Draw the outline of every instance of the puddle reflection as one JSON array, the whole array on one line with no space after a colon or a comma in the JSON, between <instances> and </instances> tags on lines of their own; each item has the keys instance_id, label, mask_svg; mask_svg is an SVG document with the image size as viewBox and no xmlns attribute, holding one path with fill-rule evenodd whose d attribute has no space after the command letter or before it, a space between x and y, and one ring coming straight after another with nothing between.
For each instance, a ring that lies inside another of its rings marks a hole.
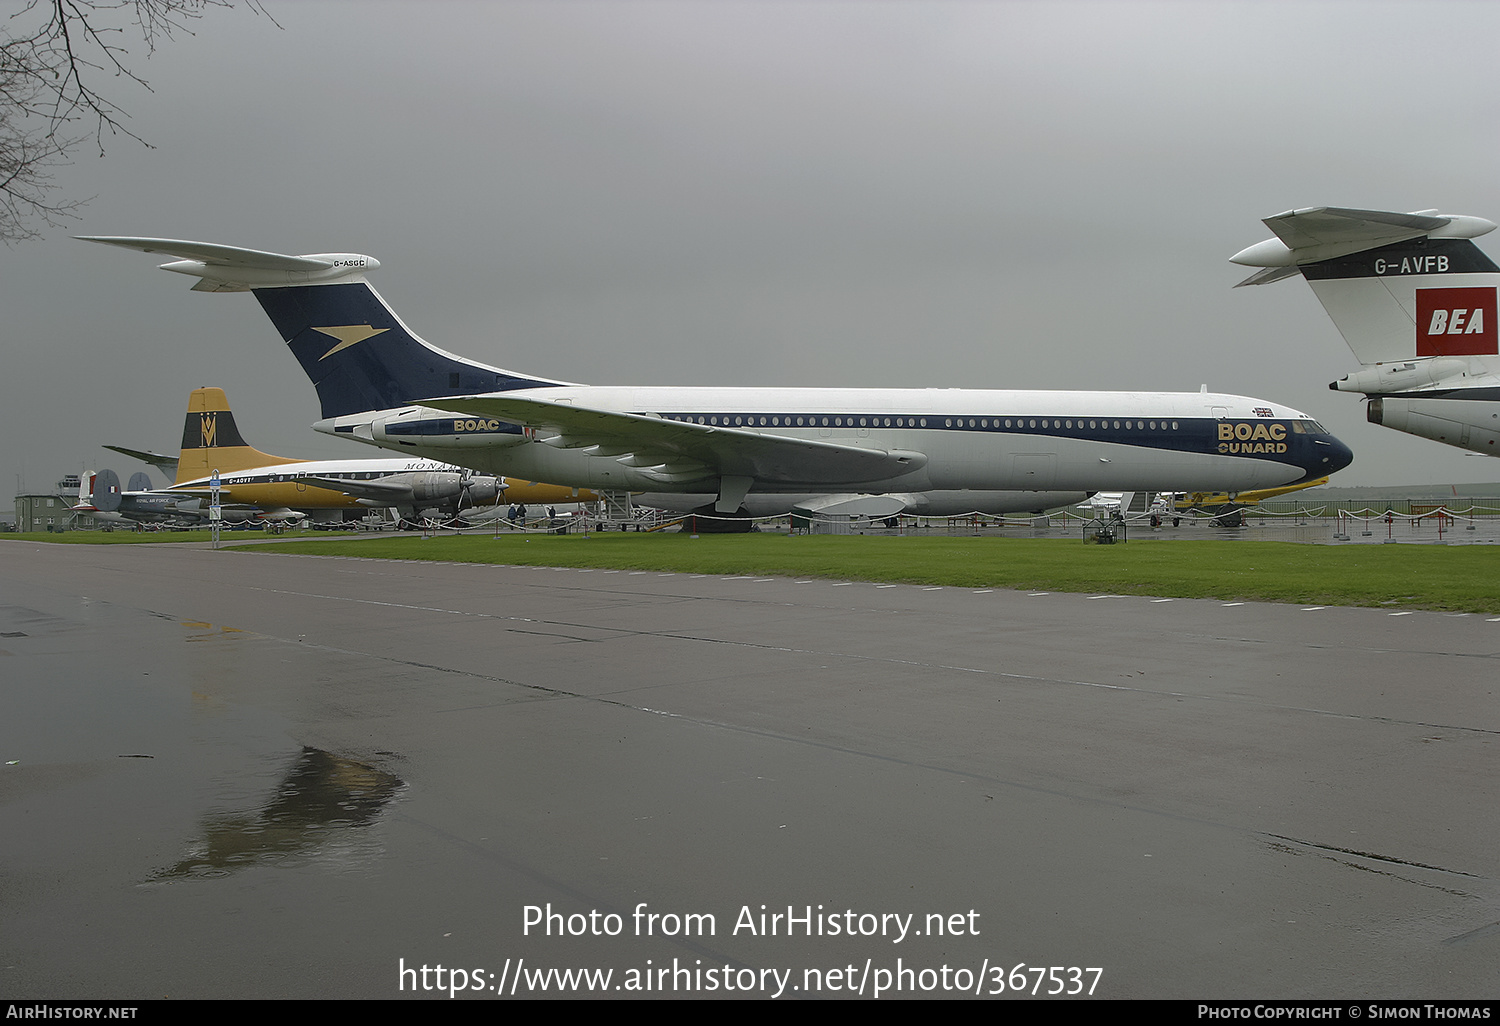
<instances>
[{"instance_id":1,"label":"puddle reflection","mask_svg":"<svg viewBox=\"0 0 1500 1026\"><path fill-rule=\"evenodd\" d=\"M275 795L261 808L248 812L214 814L205 818L201 838L181 862L152 874L151 881L222 876L252 865L300 863L350 852L366 840L360 828L370 827L405 785L400 779L383 771L306 746L277 788Z\"/></svg>"}]
</instances>

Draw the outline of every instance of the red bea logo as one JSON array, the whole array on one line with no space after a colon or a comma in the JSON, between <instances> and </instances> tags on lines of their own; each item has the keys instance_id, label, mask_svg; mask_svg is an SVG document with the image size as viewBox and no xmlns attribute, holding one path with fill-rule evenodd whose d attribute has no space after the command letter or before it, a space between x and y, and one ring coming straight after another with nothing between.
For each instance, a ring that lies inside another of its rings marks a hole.
<instances>
[{"instance_id":1,"label":"red bea logo","mask_svg":"<svg viewBox=\"0 0 1500 1026\"><path fill-rule=\"evenodd\" d=\"M1491 287L1416 289L1416 356L1436 356L1497 354L1496 299L1496 289Z\"/></svg>"}]
</instances>

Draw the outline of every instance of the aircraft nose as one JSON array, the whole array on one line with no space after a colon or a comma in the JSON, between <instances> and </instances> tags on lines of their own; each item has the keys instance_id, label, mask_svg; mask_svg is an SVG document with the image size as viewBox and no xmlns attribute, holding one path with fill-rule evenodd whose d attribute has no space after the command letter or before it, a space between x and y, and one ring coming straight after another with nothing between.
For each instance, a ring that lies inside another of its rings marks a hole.
<instances>
[{"instance_id":1,"label":"aircraft nose","mask_svg":"<svg viewBox=\"0 0 1500 1026\"><path fill-rule=\"evenodd\" d=\"M1306 467L1309 478L1320 477L1332 474L1350 465L1354 457L1349 447L1330 434L1313 439L1313 444L1310 448L1311 461Z\"/></svg>"}]
</instances>

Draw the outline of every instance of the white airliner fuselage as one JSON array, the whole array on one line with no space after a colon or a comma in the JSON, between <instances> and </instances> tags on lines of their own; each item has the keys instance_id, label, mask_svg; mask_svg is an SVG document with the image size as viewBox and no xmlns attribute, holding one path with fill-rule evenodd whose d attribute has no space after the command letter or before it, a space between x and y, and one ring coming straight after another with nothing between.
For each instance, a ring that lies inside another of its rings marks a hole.
<instances>
[{"instance_id":1,"label":"white airliner fuselage","mask_svg":"<svg viewBox=\"0 0 1500 1026\"><path fill-rule=\"evenodd\" d=\"M240 489L280 484L289 486L291 492L305 492L318 486L308 480L315 477L330 480L346 480L352 483L381 480L399 474L442 473L463 473L465 468L434 460L421 458L371 459L304 461L223 472L219 475L220 497L230 495ZM204 475L158 490L162 493L208 497L212 485L212 475ZM353 507L361 504L356 497L350 496L335 505ZM247 497L233 500L248 502L254 501Z\"/></svg>"},{"instance_id":2,"label":"white airliner fuselage","mask_svg":"<svg viewBox=\"0 0 1500 1026\"><path fill-rule=\"evenodd\" d=\"M797 497L829 491L912 495L910 512L962 513L1006 500L975 493L1172 489L1185 480L1207 482L1205 489L1235 491L1293 483L1320 466L1336 469L1348 463L1348 451L1306 414L1260 400L1214 393L1078 392L920 389L698 388L630 388L575 386L527 389L526 399L598 410L617 410L659 420L909 454L908 463L892 473L795 478L755 487L755 493ZM635 467L585 445L572 449L564 432L561 446L542 430L503 434L501 417L455 418L452 411L477 410L519 396L509 393L443 400L441 410L419 405L318 421L317 430L460 462L481 470L605 489L649 492L651 504L689 508L713 500L719 482L708 474L694 490L693 468L674 469L670 464ZM1039 508L1036 500L1011 493L1008 510Z\"/></svg>"},{"instance_id":3,"label":"white airliner fuselage","mask_svg":"<svg viewBox=\"0 0 1500 1026\"><path fill-rule=\"evenodd\" d=\"M377 262L355 253L295 257L210 244L102 236L94 241L180 257L163 268L200 277L195 291L252 291L317 388L324 412L319 431L489 473L596 490L649 493L653 504L686 508L708 502L717 514L786 510L805 500L876 499L913 513L1007 512L1067 504L1097 490L1239 490L1273 487L1326 476L1351 462L1350 451L1308 415L1264 400L1210 393L916 389L617 387L573 384L523 375L440 351L412 333L362 275Z\"/></svg>"}]
</instances>

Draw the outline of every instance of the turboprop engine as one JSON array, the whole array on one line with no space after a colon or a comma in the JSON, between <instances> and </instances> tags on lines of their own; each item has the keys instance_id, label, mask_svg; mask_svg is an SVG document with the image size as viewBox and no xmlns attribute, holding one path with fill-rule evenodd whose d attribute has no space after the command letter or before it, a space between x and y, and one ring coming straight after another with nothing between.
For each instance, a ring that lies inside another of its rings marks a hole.
<instances>
[{"instance_id":1,"label":"turboprop engine","mask_svg":"<svg viewBox=\"0 0 1500 1026\"><path fill-rule=\"evenodd\" d=\"M477 506L493 505L498 499L501 490L500 479L467 471L417 471L393 475L380 479L382 498L362 500L364 504L412 506L418 508L442 507L457 510Z\"/></svg>"},{"instance_id":2,"label":"turboprop engine","mask_svg":"<svg viewBox=\"0 0 1500 1026\"><path fill-rule=\"evenodd\" d=\"M499 500L501 490L501 478L487 475L466 474L461 496L460 509L495 505Z\"/></svg>"}]
</instances>

